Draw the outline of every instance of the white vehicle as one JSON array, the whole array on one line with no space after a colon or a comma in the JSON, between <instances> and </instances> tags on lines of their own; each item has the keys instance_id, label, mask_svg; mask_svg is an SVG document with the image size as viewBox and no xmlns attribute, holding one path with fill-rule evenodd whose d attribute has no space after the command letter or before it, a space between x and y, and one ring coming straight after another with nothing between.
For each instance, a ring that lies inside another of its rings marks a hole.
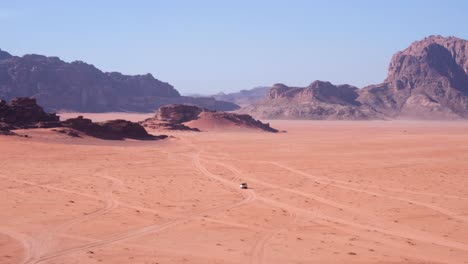
<instances>
[{"instance_id":1,"label":"white vehicle","mask_svg":"<svg viewBox=\"0 0 468 264\"><path fill-rule=\"evenodd\" d=\"M247 183L241 183L240 185L240 189L248 189Z\"/></svg>"}]
</instances>

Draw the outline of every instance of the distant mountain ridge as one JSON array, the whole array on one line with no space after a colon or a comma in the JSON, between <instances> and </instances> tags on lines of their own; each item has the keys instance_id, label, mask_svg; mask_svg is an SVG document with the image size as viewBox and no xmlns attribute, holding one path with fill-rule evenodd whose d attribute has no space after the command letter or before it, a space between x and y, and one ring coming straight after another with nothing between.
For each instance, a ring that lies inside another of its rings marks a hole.
<instances>
[{"instance_id":1,"label":"distant mountain ridge","mask_svg":"<svg viewBox=\"0 0 468 264\"><path fill-rule=\"evenodd\" d=\"M264 99L256 103L242 108L239 112L249 114L258 118L275 119L404 119L463 119L468 118L468 41L454 37L430 36L422 40L414 42L406 49L395 54L390 63L387 78L380 84L367 86L361 89L348 85L333 85L328 82L316 81L306 88L290 87L283 84L275 84Z\"/></svg>"},{"instance_id":2,"label":"distant mountain ridge","mask_svg":"<svg viewBox=\"0 0 468 264\"><path fill-rule=\"evenodd\" d=\"M230 93L225 93L221 92L217 94L210 96L218 100L225 101L234 103L240 106L245 106L253 104L264 98L270 88L271 87L260 86L262 87L257 87L247 90L242 90L238 92Z\"/></svg>"},{"instance_id":3,"label":"distant mountain ridge","mask_svg":"<svg viewBox=\"0 0 468 264\"><path fill-rule=\"evenodd\" d=\"M92 65L79 61L69 63L61 60L57 57L49 57L32 54L20 57L11 55L7 52L0 50L0 99L9 100L16 97L33 97L37 99L39 104L48 110L63 110L96 112L115 111L129 111L152 112L160 106L165 104L178 103L192 104L215 110L233 110L239 108L235 104L227 102L221 102L209 97L201 98L196 98L181 96L177 90L171 85L154 78L151 74L139 75L126 75L116 72L103 72Z\"/></svg>"}]
</instances>

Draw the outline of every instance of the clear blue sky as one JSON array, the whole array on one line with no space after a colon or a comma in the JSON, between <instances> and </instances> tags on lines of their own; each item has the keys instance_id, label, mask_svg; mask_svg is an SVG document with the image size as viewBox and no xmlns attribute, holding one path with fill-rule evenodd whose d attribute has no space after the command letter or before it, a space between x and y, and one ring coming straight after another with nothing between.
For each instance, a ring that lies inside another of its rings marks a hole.
<instances>
[{"instance_id":1,"label":"clear blue sky","mask_svg":"<svg viewBox=\"0 0 468 264\"><path fill-rule=\"evenodd\" d=\"M105 71L118 71L129 74L145 73L150 72L157 78L170 83L183 93L197 93L208 94L220 91L232 91L281 82L289 85L304 86L317 79L330 81L334 83L349 83L359 87L380 82L385 78L389 61L393 53L404 48L414 41L432 34L468 38L468 1L401 0L337 1L254 1L213 1L194 0L190 1L58 1L22 1L0 0L0 48L16 55L34 53L57 56L67 61L82 60L92 64Z\"/></svg>"}]
</instances>

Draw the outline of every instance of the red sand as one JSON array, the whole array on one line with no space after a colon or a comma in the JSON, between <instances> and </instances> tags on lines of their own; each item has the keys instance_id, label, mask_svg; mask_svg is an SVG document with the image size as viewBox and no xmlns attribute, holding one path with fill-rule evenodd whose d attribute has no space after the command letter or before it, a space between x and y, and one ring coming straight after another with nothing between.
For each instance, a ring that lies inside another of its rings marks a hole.
<instances>
[{"instance_id":1,"label":"red sand","mask_svg":"<svg viewBox=\"0 0 468 264\"><path fill-rule=\"evenodd\" d=\"M156 142L120 141L106 141L88 138L68 138L46 130L26 131L32 138L0 136L0 189L0 263L282 263L468 263L468 122L340 122L274 121L271 125L288 133L172 133L176 138ZM252 189L239 190L239 182L247 182Z\"/></svg>"}]
</instances>

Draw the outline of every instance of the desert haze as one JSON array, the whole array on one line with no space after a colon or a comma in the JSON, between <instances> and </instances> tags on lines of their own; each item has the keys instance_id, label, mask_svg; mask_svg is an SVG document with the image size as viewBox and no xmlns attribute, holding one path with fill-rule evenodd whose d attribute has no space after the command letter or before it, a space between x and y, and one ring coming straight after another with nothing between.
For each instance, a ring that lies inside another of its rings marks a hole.
<instances>
[{"instance_id":1,"label":"desert haze","mask_svg":"<svg viewBox=\"0 0 468 264\"><path fill-rule=\"evenodd\" d=\"M468 151L468 122L382 121L271 121L272 126L288 133L232 132L168 132L171 138L154 141L107 141L89 137L73 138L43 129L27 130L30 137L0 136L0 189L0 263L201 263L464 263L468 263ZM250 189L239 189L240 182L247 182Z\"/></svg>"}]
</instances>

